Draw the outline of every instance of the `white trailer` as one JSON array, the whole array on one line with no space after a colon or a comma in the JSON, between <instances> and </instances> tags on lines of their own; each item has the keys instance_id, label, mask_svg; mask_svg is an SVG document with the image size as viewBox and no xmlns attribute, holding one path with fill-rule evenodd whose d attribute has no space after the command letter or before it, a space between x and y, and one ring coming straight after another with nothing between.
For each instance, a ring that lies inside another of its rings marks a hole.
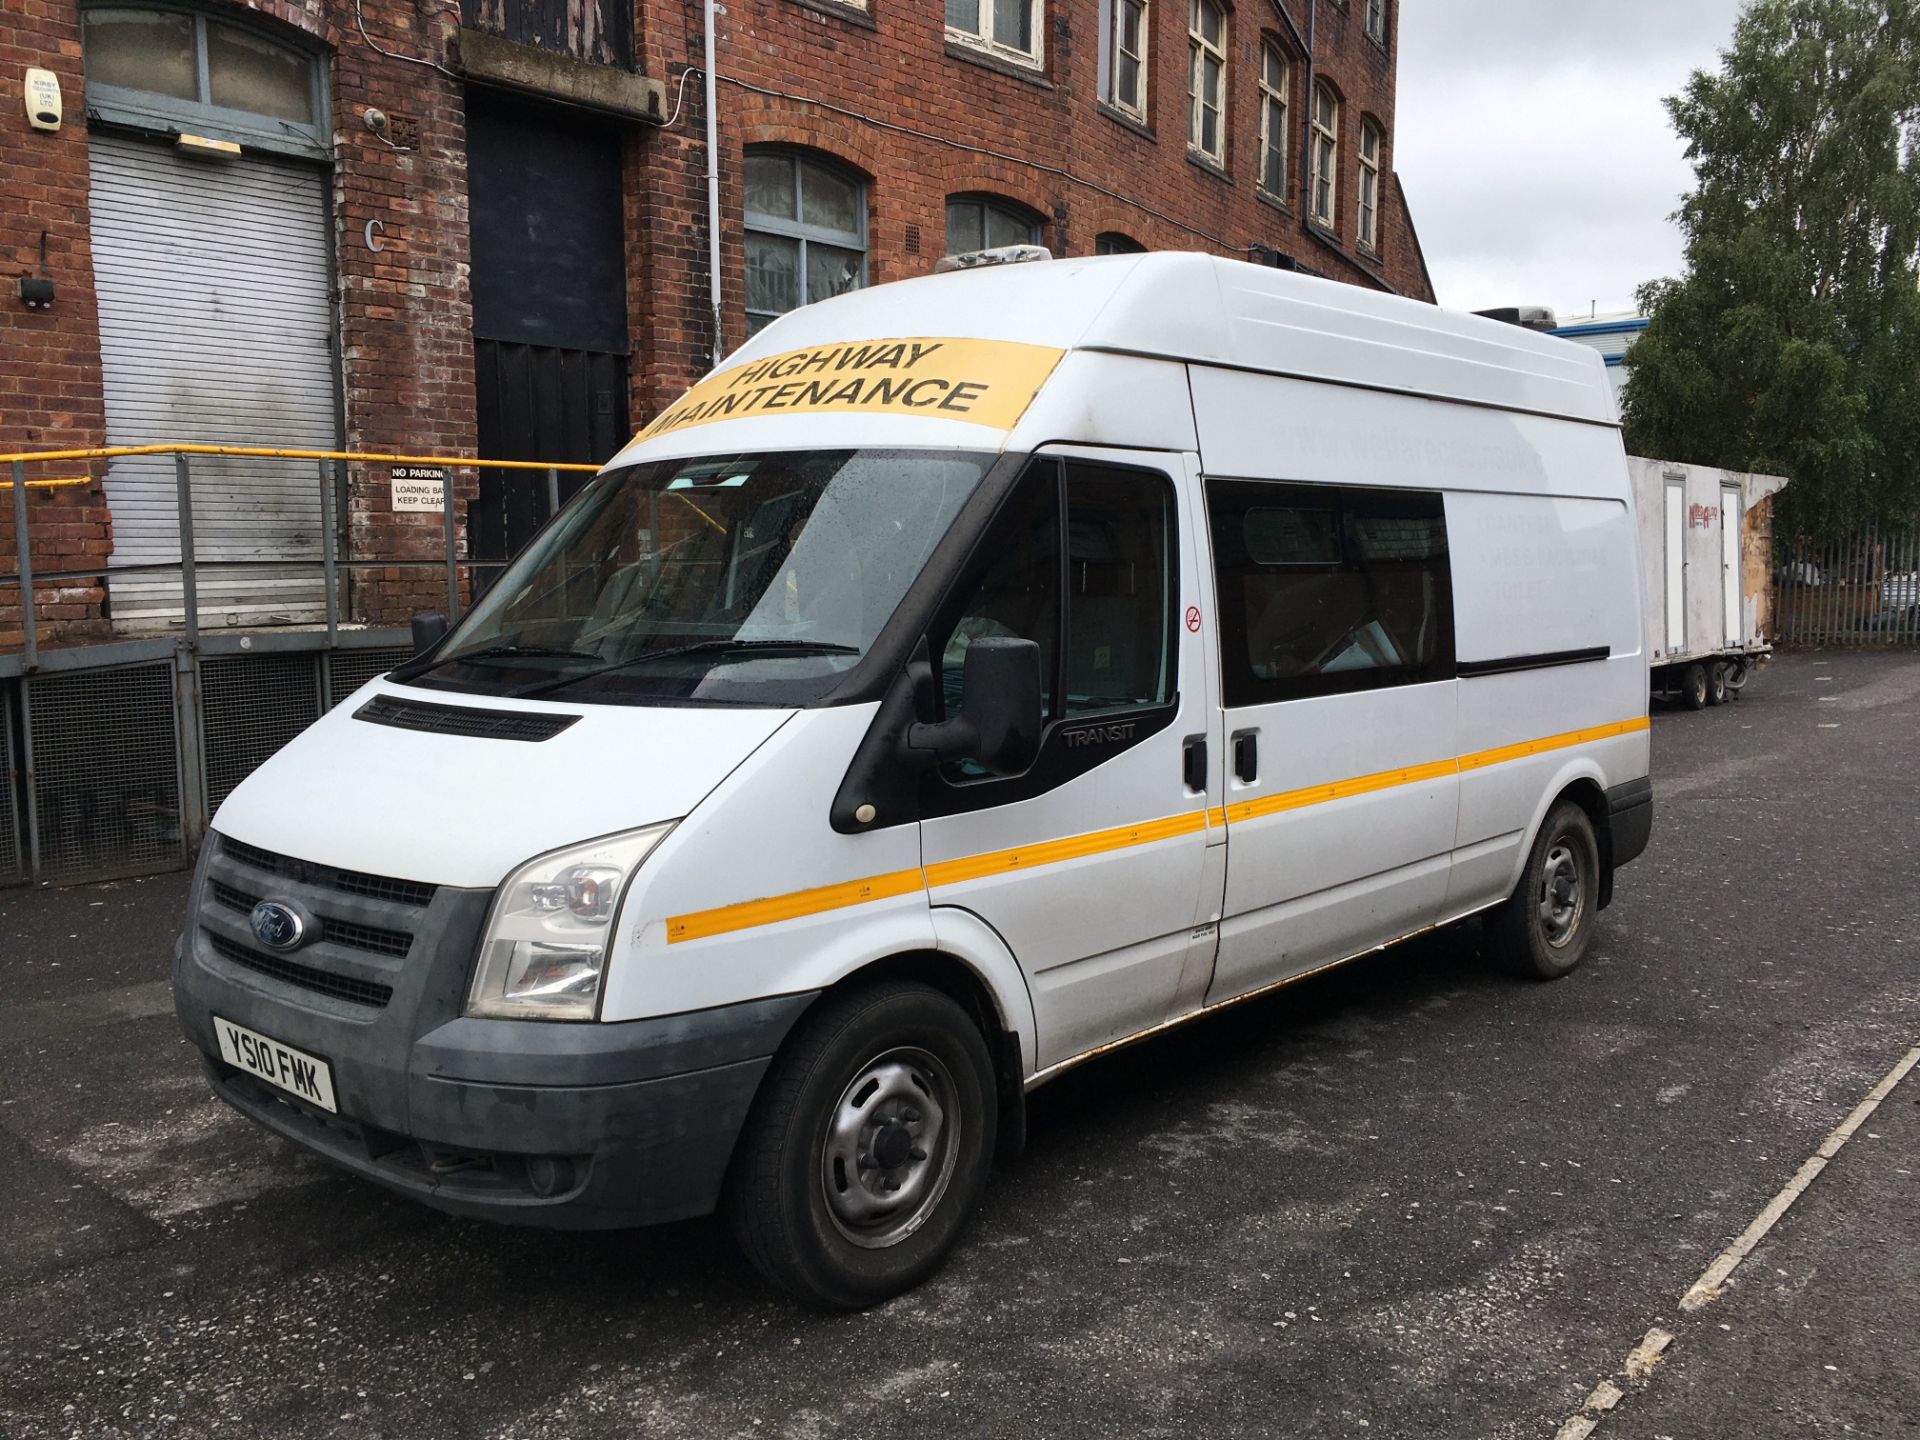
<instances>
[{"instance_id":1,"label":"white trailer","mask_svg":"<svg viewBox=\"0 0 1920 1440\"><path fill-rule=\"evenodd\" d=\"M1638 511L1647 600L1644 610L1651 691L1699 709L1734 696L1773 654L1765 633L1770 619L1771 497L1789 482L1784 478L1632 457L1629 463Z\"/></svg>"}]
</instances>

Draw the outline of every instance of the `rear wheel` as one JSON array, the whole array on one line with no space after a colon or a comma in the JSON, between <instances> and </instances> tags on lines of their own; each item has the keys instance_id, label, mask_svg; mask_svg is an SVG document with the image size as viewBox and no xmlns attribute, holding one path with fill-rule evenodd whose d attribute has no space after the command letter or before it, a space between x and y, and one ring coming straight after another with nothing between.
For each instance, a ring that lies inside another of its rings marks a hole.
<instances>
[{"instance_id":1,"label":"rear wheel","mask_svg":"<svg viewBox=\"0 0 1920 1440\"><path fill-rule=\"evenodd\" d=\"M768 1279L804 1301L831 1309L862 1309L908 1289L932 1275L944 1262L970 1216L986 1178L998 1119L991 1057L977 1024L957 1002L928 986L890 981L827 999L774 1061L740 1142L729 1184L727 1215L744 1254Z\"/></svg>"},{"instance_id":2,"label":"rear wheel","mask_svg":"<svg viewBox=\"0 0 1920 1440\"><path fill-rule=\"evenodd\" d=\"M1683 673L1681 689L1681 699L1688 709L1696 711L1704 709L1708 702L1708 682L1706 668L1697 662L1688 665Z\"/></svg>"},{"instance_id":3,"label":"rear wheel","mask_svg":"<svg viewBox=\"0 0 1920 1440\"><path fill-rule=\"evenodd\" d=\"M1710 665L1708 673L1708 704L1719 705L1725 703L1728 698L1729 690L1726 664L1716 661Z\"/></svg>"},{"instance_id":4,"label":"rear wheel","mask_svg":"<svg viewBox=\"0 0 1920 1440\"><path fill-rule=\"evenodd\" d=\"M1550 812L1535 842L1515 892L1493 912L1485 929L1493 958L1507 971L1531 978L1556 979L1570 972L1581 962L1591 942L1599 894L1599 850L1591 820L1578 804L1564 800Z\"/></svg>"}]
</instances>

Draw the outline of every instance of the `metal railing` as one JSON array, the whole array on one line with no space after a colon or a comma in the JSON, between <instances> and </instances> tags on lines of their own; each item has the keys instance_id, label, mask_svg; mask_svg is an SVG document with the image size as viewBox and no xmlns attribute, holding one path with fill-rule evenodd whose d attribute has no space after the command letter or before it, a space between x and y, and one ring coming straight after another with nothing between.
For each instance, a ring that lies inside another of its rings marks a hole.
<instances>
[{"instance_id":1,"label":"metal railing","mask_svg":"<svg viewBox=\"0 0 1920 1440\"><path fill-rule=\"evenodd\" d=\"M184 636L190 647L198 642L197 580L202 568L282 570L316 562L295 560L248 561L200 559L194 542L191 463L193 456L315 461L321 511L321 568L325 593L326 627L330 642L339 629L338 572L342 570L444 565L449 621L459 613L457 530L452 475L458 469L543 472L550 515L559 507L559 478L562 473L595 473L599 467L588 464L500 460L465 457L181 443L25 452L0 455L0 464L10 465L12 494L17 558L16 574L0 574L0 587L15 586L21 592L24 666L33 669L38 661L38 630L33 585L112 576L181 572ZM76 569L33 571L27 489L92 483L90 477L28 480L26 466L156 455L173 456L180 556L177 561L114 565L105 562ZM333 517L337 483L344 494L348 464L410 465L443 469L448 474L441 506L444 555L439 562L400 557L341 556Z\"/></svg>"},{"instance_id":2,"label":"metal railing","mask_svg":"<svg viewBox=\"0 0 1920 1440\"><path fill-rule=\"evenodd\" d=\"M10 490L18 571L0 575L0 604L19 590L23 646L0 655L0 884L30 879L66 883L186 865L220 803L258 764L334 705L411 653L407 629L342 622L341 578L359 569L443 568L449 620L460 612L460 568L499 563L459 553L454 476L461 470L519 471L544 490L549 515L560 507L562 475L594 473L598 466L419 455L201 444L169 444L0 454L0 489ZM104 555L35 572L31 529L36 509L49 520L69 520L71 511L28 506L27 491L94 483L70 472L80 462L155 455L173 457L179 559L117 565ZM312 463L320 510L320 554L269 560L205 559L194 537L195 461L202 456ZM337 502L348 493L349 465L422 466L443 471L438 555L343 554ZM42 648L34 588L158 574L170 590L177 573L182 614L144 617L159 633ZM325 628L273 622L202 630L200 580L215 573L264 569L275 579L316 573L325 588ZM55 477L30 477L29 466L67 466Z\"/></svg>"},{"instance_id":3,"label":"metal railing","mask_svg":"<svg viewBox=\"0 0 1920 1440\"><path fill-rule=\"evenodd\" d=\"M1920 645L1920 527L1906 530L1868 527L1846 540L1823 544L1801 544L1782 547L1774 572L1774 628L1778 642L1788 646L1849 646Z\"/></svg>"}]
</instances>

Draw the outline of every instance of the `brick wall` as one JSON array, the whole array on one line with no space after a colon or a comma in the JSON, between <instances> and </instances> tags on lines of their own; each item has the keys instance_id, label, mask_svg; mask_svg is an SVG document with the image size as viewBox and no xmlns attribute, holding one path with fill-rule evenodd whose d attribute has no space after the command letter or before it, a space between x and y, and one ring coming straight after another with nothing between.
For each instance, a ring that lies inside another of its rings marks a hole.
<instances>
[{"instance_id":1,"label":"brick wall","mask_svg":"<svg viewBox=\"0 0 1920 1440\"><path fill-rule=\"evenodd\" d=\"M7 77L0 122L0 267L0 452L96 447L105 437L87 205L88 170L78 14L72 7L25 0L0 7L0 73ZM111 542L97 466L65 462L29 466L29 480L90 478L91 484L27 489L35 573L75 569L105 558ZM40 637L48 643L99 638L106 630L100 615L105 593L97 578L34 586ZM31 130L20 96L24 71L32 65L52 70L61 84L64 126L54 134ZM12 490L0 483L0 576L14 576L17 562ZM23 644L19 589L0 584L0 651ZM17 279L42 275L53 281L57 299L49 310L28 309L17 294ZM10 467L0 466L0 482L11 482Z\"/></svg>"},{"instance_id":2,"label":"brick wall","mask_svg":"<svg viewBox=\"0 0 1920 1440\"><path fill-rule=\"evenodd\" d=\"M1149 12L1147 123L1128 122L1099 102L1099 0L1048 0L1043 68L1031 72L973 57L947 41L940 6L873 0L865 10L831 0L750 0L720 16L718 55L727 349L744 339L741 170L746 145L799 145L835 158L868 181L870 284L927 272L943 252L946 197L966 192L1003 196L1046 218L1042 239L1057 255L1090 255L1101 232L1118 231L1154 249L1198 250L1244 258L1258 244L1325 276L1432 300L1432 289L1392 170L1398 4L1389 5L1385 46L1364 34L1365 0L1317 0L1312 71L1341 98L1338 212L1331 231L1306 224L1302 207L1303 129L1309 109L1305 52L1310 0L1285 0L1292 29L1274 11L1275 0L1249 0L1229 12L1225 166L1197 164L1187 150L1187 3L1153 0ZM652 223L642 231L655 283L634 288L643 301L636 318L635 417L651 416L704 369L709 326L705 301L702 117L697 79L679 125L651 137ZM1291 61L1287 192L1276 200L1256 185L1259 120L1257 78L1262 40L1276 43ZM699 5L651 3L641 30L651 71L671 80L684 65L702 63ZM1362 116L1375 120L1383 134L1378 255L1358 250L1357 160Z\"/></svg>"}]
</instances>

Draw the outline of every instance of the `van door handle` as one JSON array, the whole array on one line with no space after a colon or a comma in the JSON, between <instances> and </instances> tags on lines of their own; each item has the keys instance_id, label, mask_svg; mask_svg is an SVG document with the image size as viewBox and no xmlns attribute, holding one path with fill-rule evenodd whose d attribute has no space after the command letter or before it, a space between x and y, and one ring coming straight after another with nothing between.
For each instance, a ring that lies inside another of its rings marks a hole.
<instances>
[{"instance_id":1,"label":"van door handle","mask_svg":"<svg viewBox=\"0 0 1920 1440\"><path fill-rule=\"evenodd\" d=\"M1184 743L1183 758L1183 777L1187 790L1202 794L1207 789L1208 764L1208 749L1205 735L1188 736Z\"/></svg>"},{"instance_id":2,"label":"van door handle","mask_svg":"<svg viewBox=\"0 0 1920 1440\"><path fill-rule=\"evenodd\" d=\"M1235 777L1243 784L1251 784L1257 779L1258 767L1257 732L1249 731L1239 733L1233 737L1233 761Z\"/></svg>"}]
</instances>

